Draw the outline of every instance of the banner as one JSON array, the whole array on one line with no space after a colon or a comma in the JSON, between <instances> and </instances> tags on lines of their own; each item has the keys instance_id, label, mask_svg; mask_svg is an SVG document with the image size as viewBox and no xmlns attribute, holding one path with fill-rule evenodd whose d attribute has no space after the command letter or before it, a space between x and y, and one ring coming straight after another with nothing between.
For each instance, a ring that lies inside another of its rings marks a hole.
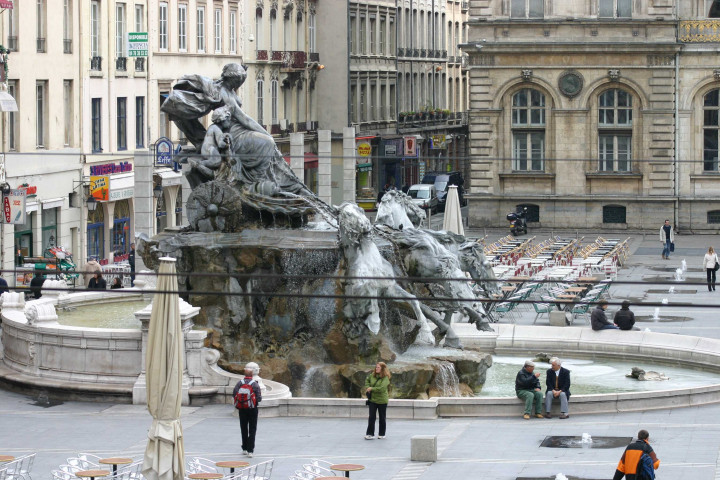
<instances>
[{"instance_id":1,"label":"banner","mask_svg":"<svg viewBox=\"0 0 720 480\"><path fill-rule=\"evenodd\" d=\"M90 195L98 201L109 201L109 177L105 176L90 176Z\"/></svg>"},{"instance_id":2,"label":"banner","mask_svg":"<svg viewBox=\"0 0 720 480\"><path fill-rule=\"evenodd\" d=\"M26 189L16 189L10 191L2 196L3 202L3 212L2 223L13 224L22 224L26 223Z\"/></svg>"},{"instance_id":3,"label":"banner","mask_svg":"<svg viewBox=\"0 0 720 480\"><path fill-rule=\"evenodd\" d=\"M147 57L149 48L148 33L146 32L131 32L127 34L127 45L128 57Z\"/></svg>"}]
</instances>

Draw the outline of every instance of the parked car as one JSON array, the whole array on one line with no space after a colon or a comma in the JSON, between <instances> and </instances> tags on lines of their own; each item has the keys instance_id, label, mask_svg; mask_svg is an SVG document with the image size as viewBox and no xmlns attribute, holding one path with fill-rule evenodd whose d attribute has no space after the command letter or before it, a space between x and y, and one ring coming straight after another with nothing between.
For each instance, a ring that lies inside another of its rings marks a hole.
<instances>
[{"instance_id":1,"label":"parked car","mask_svg":"<svg viewBox=\"0 0 720 480\"><path fill-rule=\"evenodd\" d=\"M424 209L429 209L431 213L435 213L438 208L438 198L437 191L434 185L416 184L409 187L408 194L414 203Z\"/></svg>"},{"instance_id":2,"label":"parked car","mask_svg":"<svg viewBox=\"0 0 720 480\"><path fill-rule=\"evenodd\" d=\"M466 200L464 196L464 181L461 172L456 171L454 172L429 172L425 174L421 182L423 184L430 184L434 185L438 195L438 203L439 209L444 211L447 193L449 185L456 185L458 188L459 201L461 206L466 206Z\"/></svg>"}]
</instances>

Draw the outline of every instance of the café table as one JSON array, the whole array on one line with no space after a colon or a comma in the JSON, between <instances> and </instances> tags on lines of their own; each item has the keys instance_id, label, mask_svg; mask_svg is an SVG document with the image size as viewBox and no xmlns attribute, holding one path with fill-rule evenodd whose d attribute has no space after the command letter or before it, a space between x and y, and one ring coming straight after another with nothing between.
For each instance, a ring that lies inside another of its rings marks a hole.
<instances>
[{"instance_id":1,"label":"caf\u00e9 table","mask_svg":"<svg viewBox=\"0 0 720 480\"><path fill-rule=\"evenodd\" d=\"M221 461L214 464L220 468L227 468L230 470L230 474L234 474L235 468L241 468L248 467L251 463L244 461Z\"/></svg>"},{"instance_id":2,"label":"caf\u00e9 table","mask_svg":"<svg viewBox=\"0 0 720 480\"><path fill-rule=\"evenodd\" d=\"M0 455L0 463L10 462L14 460L15 460L15 458L14 456L6 455Z\"/></svg>"},{"instance_id":3,"label":"caf\u00e9 table","mask_svg":"<svg viewBox=\"0 0 720 480\"><path fill-rule=\"evenodd\" d=\"M90 480L94 480L96 478L105 477L110 475L111 473L109 470L93 469L91 470L86 470L75 472L75 476L82 478L90 478Z\"/></svg>"},{"instance_id":4,"label":"caf\u00e9 table","mask_svg":"<svg viewBox=\"0 0 720 480\"><path fill-rule=\"evenodd\" d=\"M569 294L572 293L581 293L587 289L584 287L569 287L564 290Z\"/></svg>"},{"instance_id":5,"label":"caf\u00e9 table","mask_svg":"<svg viewBox=\"0 0 720 480\"><path fill-rule=\"evenodd\" d=\"M192 473L188 475L188 478L195 480L217 480L222 479L224 475L220 473L204 472L198 473Z\"/></svg>"},{"instance_id":6,"label":"caf\u00e9 table","mask_svg":"<svg viewBox=\"0 0 720 480\"><path fill-rule=\"evenodd\" d=\"M109 458L99 459L97 463L108 465L112 465L113 471L113 475L117 474L118 465L127 465L133 463L133 459L124 457L111 457Z\"/></svg>"},{"instance_id":7,"label":"caf\u00e9 table","mask_svg":"<svg viewBox=\"0 0 720 480\"><path fill-rule=\"evenodd\" d=\"M328 467L332 470L338 471L345 472L345 477L348 478L350 477L350 471L359 471L365 468L363 465L355 464L335 464Z\"/></svg>"}]
</instances>

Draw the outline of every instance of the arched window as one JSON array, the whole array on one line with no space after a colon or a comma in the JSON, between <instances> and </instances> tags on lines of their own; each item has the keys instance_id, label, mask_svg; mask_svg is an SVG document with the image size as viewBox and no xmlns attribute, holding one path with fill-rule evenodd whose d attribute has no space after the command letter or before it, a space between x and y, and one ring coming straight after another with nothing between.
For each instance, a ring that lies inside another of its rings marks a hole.
<instances>
[{"instance_id":1,"label":"arched window","mask_svg":"<svg viewBox=\"0 0 720 480\"><path fill-rule=\"evenodd\" d=\"M279 123L278 116L278 79L271 79L271 116L272 118L271 122L274 126Z\"/></svg>"},{"instance_id":2,"label":"arched window","mask_svg":"<svg viewBox=\"0 0 720 480\"><path fill-rule=\"evenodd\" d=\"M707 18L720 18L720 0L705 0L706 4L706 9L704 10L708 12Z\"/></svg>"},{"instance_id":3,"label":"arched window","mask_svg":"<svg viewBox=\"0 0 720 480\"><path fill-rule=\"evenodd\" d=\"M257 79L257 105L256 103L257 110L257 121L259 125L264 125L264 114L263 116L264 108L264 83L263 79Z\"/></svg>"},{"instance_id":4,"label":"arched window","mask_svg":"<svg viewBox=\"0 0 720 480\"><path fill-rule=\"evenodd\" d=\"M720 134L720 124L719 120L720 114L720 90L715 89L705 95L704 100L703 149L704 171L718 171L719 144Z\"/></svg>"},{"instance_id":5,"label":"arched window","mask_svg":"<svg viewBox=\"0 0 720 480\"><path fill-rule=\"evenodd\" d=\"M264 45L265 45L263 36L262 9L257 7L256 11L255 24L256 46L256 50L264 50Z\"/></svg>"},{"instance_id":6,"label":"arched window","mask_svg":"<svg viewBox=\"0 0 720 480\"><path fill-rule=\"evenodd\" d=\"M512 114L513 170L518 171L540 171L544 170L546 112L545 114L545 96L539 91L532 89L522 89L512 96Z\"/></svg>"},{"instance_id":7,"label":"arched window","mask_svg":"<svg viewBox=\"0 0 720 480\"><path fill-rule=\"evenodd\" d=\"M619 205L604 205L603 208L603 223L610 224L622 224L626 223L626 207Z\"/></svg>"},{"instance_id":8,"label":"arched window","mask_svg":"<svg viewBox=\"0 0 720 480\"><path fill-rule=\"evenodd\" d=\"M632 97L630 93L619 89L611 89L600 94L598 110L599 170L611 172L626 172L631 171L632 148Z\"/></svg>"}]
</instances>

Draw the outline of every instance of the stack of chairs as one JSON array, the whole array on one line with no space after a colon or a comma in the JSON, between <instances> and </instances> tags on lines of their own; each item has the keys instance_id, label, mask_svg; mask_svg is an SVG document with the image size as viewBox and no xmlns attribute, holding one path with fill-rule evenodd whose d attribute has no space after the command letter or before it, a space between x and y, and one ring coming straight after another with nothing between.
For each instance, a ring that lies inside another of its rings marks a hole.
<instances>
[{"instance_id":1,"label":"stack of chairs","mask_svg":"<svg viewBox=\"0 0 720 480\"><path fill-rule=\"evenodd\" d=\"M30 454L24 455L10 462L4 463L0 465L0 479L7 480L32 480L30 475L36 454Z\"/></svg>"},{"instance_id":2,"label":"stack of chairs","mask_svg":"<svg viewBox=\"0 0 720 480\"><path fill-rule=\"evenodd\" d=\"M186 462L186 474L201 473L219 473L215 465L215 462L209 459L201 457L190 457Z\"/></svg>"},{"instance_id":3,"label":"stack of chairs","mask_svg":"<svg viewBox=\"0 0 720 480\"><path fill-rule=\"evenodd\" d=\"M330 470L331 463L322 460L312 459L309 463L303 464L301 469L296 470L294 474L290 478L290 480L312 480L321 477L328 477L337 476L337 474Z\"/></svg>"},{"instance_id":4,"label":"stack of chairs","mask_svg":"<svg viewBox=\"0 0 720 480\"><path fill-rule=\"evenodd\" d=\"M103 469L107 469L108 465L101 465L99 461L101 457L92 454L84 453L80 453L75 456L67 459L65 464L60 465L57 470L51 471L53 479L58 480L77 480L75 473L82 470ZM140 472L142 464L142 460L138 460L128 465L120 466L114 474L103 479L105 480L141 480L144 478Z\"/></svg>"},{"instance_id":5,"label":"stack of chairs","mask_svg":"<svg viewBox=\"0 0 720 480\"><path fill-rule=\"evenodd\" d=\"M274 463L274 459L270 459L270 460L253 465L240 469L236 469L232 475L224 477L225 480L268 480L270 479Z\"/></svg>"}]
</instances>

